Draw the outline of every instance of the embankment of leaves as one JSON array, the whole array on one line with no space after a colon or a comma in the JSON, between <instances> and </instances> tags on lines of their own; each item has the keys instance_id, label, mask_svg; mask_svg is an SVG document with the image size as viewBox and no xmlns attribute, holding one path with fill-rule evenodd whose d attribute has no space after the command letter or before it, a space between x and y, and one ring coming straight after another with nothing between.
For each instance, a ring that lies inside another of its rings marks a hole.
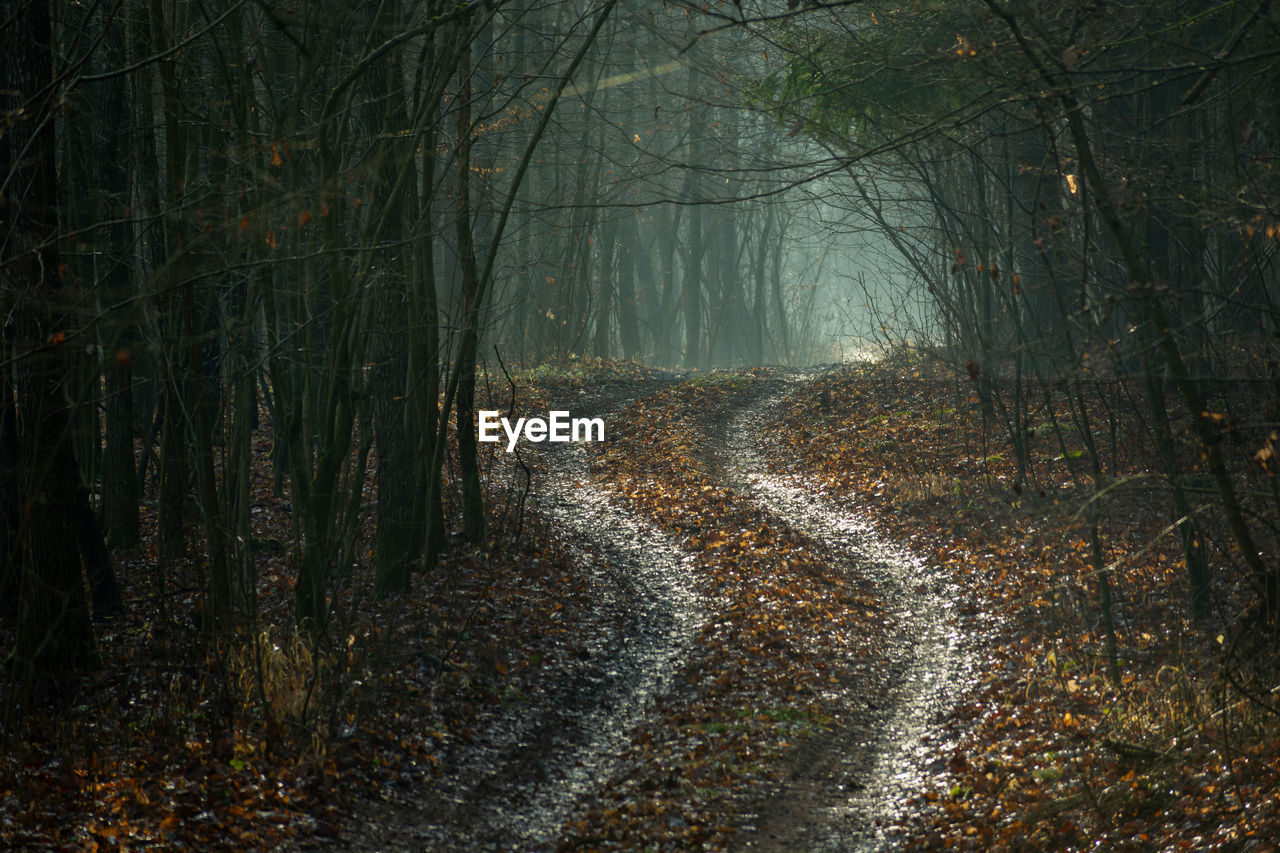
<instances>
[{"instance_id":1,"label":"embankment of leaves","mask_svg":"<svg viewBox=\"0 0 1280 853\"><path fill-rule=\"evenodd\" d=\"M751 375L696 377L637 401L611 420L611 436L595 473L628 504L682 541L696 557L689 566L706 607L705 627L670 689L635 735L617 774L568 830L562 848L683 850L731 848L746 842L784 782L801 744L823 740L848 721L850 684L860 684L870 697L880 686L865 673L884 637L876 595L827 561L803 537L732 492L715 473L715 446L727 412L760 393L761 383ZM807 803L789 803L801 815Z\"/></svg>"},{"instance_id":2,"label":"embankment of leaves","mask_svg":"<svg viewBox=\"0 0 1280 853\"><path fill-rule=\"evenodd\" d=\"M770 459L780 471L804 473L828 495L874 517L886 532L951 573L971 590L973 607L998 616L979 686L944 721L953 752L939 758L951 771L947 783L919 793L911 845L929 849L1264 849L1280 836L1280 715L1266 684L1250 699L1227 680L1248 684L1249 674L1238 670L1251 632L1248 622L1196 621L1189 617L1179 547L1166 498L1142 473L1156 464L1133 453L1136 418L1113 410L1114 465L1136 479L1102 498L1100 540L1114 598L1119 684L1112 683L1087 517L1067 466L1081 451L1077 437L1061 446L1044 426L1028 436L1036 466L1028 489L1014 491L1015 469L997 435L984 430L980 412L963 384L919 366L856 366L821 376L793 394L774 425L780 451ZM1247 652L1264 663L1272 655L1263 642ZM1232 594L1230 569L1220 567L1219 587ZM1049 424L1049 412L1032 408L1032 423Z\"/></svg>"}]
</instances>

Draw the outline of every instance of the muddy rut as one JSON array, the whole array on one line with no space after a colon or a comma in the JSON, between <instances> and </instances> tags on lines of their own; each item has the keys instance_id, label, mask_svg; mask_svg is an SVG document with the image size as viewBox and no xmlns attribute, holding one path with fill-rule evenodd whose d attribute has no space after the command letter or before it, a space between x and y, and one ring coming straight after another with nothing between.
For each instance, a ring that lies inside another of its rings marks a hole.
<instances>
[{"instance_id":1,"label":"muddy rut","mask_svg":"<svg viewBox=\"0 0 1280 853\"><path fill-rule=\"evenodd\" d=\"M728 485L803 534L846 571L871 585L888 606L883 618L890 633L886 657L869 677L881 680L874 694L884 698L868 706L864 691L847 684L836 690L848 711L835 732L820 742L803 745L789 783L764 806L756 840L743 846L755 849L834 851L891 849L911 797L924 788L929 777L944 770L933 757L943 753L932 724L953 704L974 676L975 660L966 619L956 609L960 591L901 546L881 535L866 519L826 499L802 477L771 474L766 459L769 421L796 383L810 378L802 375L766 393L728 419L718 450L722 474Z\"/></svg>"},{"instance_id":2,"label":"muddy rut","mask_svg":"<svg viewBox=\"0 0 1280 853\"><path fill-rule=\"evenodd\" d=\"M601 591L588 624L575 626L582 642L578 669L559 673L548 702L537 708L510 709L479 731L465 748L448 757L446 776L395 809L371 815L348 849L459 851L552 850L576 802L611 776L616 756L686 658L703 616L685 564L693 558L653 525L630 513L589 480L586 450L580 445L547 446L548 473L530 499L530 508L554 530L594 589ZM614 408L626 401L615 396L600 407Z\"/></svg>"}]
</instances>

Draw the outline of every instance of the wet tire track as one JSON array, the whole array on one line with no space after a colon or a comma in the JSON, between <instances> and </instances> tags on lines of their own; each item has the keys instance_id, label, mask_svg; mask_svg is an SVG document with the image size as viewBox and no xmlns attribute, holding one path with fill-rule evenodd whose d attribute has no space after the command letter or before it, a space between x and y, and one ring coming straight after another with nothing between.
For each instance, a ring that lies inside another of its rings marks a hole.
<instances>
[{"instance_id":1,"label":"wet tire track","mask_svg":"<svg viewBox=\"0 0 1280 853\"><path fill-rule=\"evenodd\" d=\"M447 774L426 791L414 817L400 819L397 842L432 851L552 850L577 801L600 787L612 774L623 747L684 660L702 622L702 611L686 565L694 558L666 534L628 510L589 479L587 453L580 444L544 445L547 469L530 501L530 507L556 535L579 569L601 593L588 625L579 626L580 667L554 687L549 703L505 712L450 759Z\"/></svg>"},{"instance_id":2,"label":"wet tire track","mask_svg":"<svg viewBox=\"0 0 1280 853\"><path fill-rule=\"evenodd\" d=\"M666 534L626 510L588 480L585 452L577 445L568 445L561 451L546 493L535 502L536 511L569 534L578 563L620 593L631 629L627 634L588 639L591 657L608 662L604 678L596 687L591 707L573 718L574 733L565 732L552 743L553 754L542 756L545 782L531 789L515 791L513 797L493 805L488 816L491 825L508 831L506 837L520 848L540 847L555 841L575 802L610 777L621 749L684 660L702 621L702 611L686 565L694 558L678 546ZM608 602L605 608L617 608L620 602Z\"/></svg>"},{"instance_id":3,"label":"wet tire track","mask_svg":"<svg viewBox=\"0 0 1280 853\"><path fill-rule=\"evenodd\" d=\"M884 679L884 704L852 708L843 730L804 759L804 769L793 778L781 799L806 805L807 815L785 805L764 809L753 848L820 851L885 850L894 847L894 828L907 816L909 799L921 791L929 778L946 772L930 730L974 678L975 663L964 617L957 609L960 590L909 552L881 536L866 519L839 506L803 484L803 477L770 474L761 446L767 438L766 427L785 402L788 389L813 377L804 375L760 397L728 418L720 451L726 484L797 529L846 565L852 574L870 582L889 607L884 616L892 628L881 670L869 677ZM840 698L855 702L868 691L849 685Z\"/></svg>"}]
</instances>

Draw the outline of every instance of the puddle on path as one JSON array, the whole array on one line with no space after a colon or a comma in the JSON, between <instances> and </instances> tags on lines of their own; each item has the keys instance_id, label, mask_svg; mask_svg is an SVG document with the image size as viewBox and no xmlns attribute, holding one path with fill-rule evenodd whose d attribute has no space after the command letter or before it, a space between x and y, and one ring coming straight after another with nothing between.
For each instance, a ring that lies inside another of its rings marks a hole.
<instances>
[{"instance_id":1,"label":"puddle on path","mask_svg":"<svg viewBox=\"0 0 1280 853\"><path fill-rule=\"evenodd\" d=\"M869 766L854 767L852 777L834 773L827 790L814 798L823 805L805 847L815 851L880 851L894 848L894 828L909 812L908 798L919 794L932 776L946 773L937 756L945 749L933 739L935 723L975 678L976 663L963 618L958 611L959 591L912 554L882 537L867 520L836 505L803 485L803 477L770 474L759 447L766 441L763 429L786 395L776 392L737 414L729 423L725 450L729 483L799 531L847 558L851 569L870 580L887 603L887 615L894 625L884 669L897 675L888 707L881 710L869 734L870 742L857 743L858 751L874 757Z\"/></svg>"},{"instance_id":2,"label":"puddle on path","mask_svg":"<svg viewBox=\"0 0 1280 853\"><path fill-rule=\"evenodd\" d=\"M702 610L686 564L693 557L676 546L666 534L630 513L588 480L586 453L580 445L562 445L548 457L549 470L539 495L531 498L534 508L575 552L574 558L606 592L596 608L599 624L623 625L623 630L576 638L594 664L592 676L577 679L558 695L559 709L530 709L500 721L452 768L436 793L443 808L440 822L418 826L417 838L431 850L542 850L551 848L578 800L608 780L631 734L682 663L702 621Z\"/></svg>"}]
</instances>

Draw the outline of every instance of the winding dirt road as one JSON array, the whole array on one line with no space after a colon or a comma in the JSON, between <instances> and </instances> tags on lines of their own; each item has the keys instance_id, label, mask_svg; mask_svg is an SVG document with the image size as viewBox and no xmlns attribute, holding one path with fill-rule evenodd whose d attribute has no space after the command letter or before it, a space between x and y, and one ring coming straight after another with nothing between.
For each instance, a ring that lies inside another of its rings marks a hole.
<instances>
[{"instance_id":1,"label":"winding dirt road","mask_svg":"<svg viewBox=\"0 0 1280 853\"><path fill-rule=\"evenodd\" d=\"M579 670L564 672L550 703L507 713L452 758L445 781L433 791L420 792L392 812L371 817L356 844L387 849L470 850L593 849L592 841L566 832L579 807L613 783L618 756L661 698L680 688L677 672L700 651L696 641L708 615L689 572L698 554L633 510L593 474L584 445L561 445L544 457L548 469L531 508L559 532L578 563L604 589L590 623L579 628L588 639ZM878 656L847 661L848 682L828 685L825 699L840 710L821 734L801 738L777 773L759 785L734 837L734 850L873 850L890 848L912 794L942 768L930 764L939 747L930 741L931 724L961 692L972 671L963 618L955 609L956 592L904 549L886 540L865 520L830 502L801 477L770 473L764 457L777 452L765 432L771 416L806 375L790 374L759 382L759 392L731 409L708 413L718 425L701 455L708 474L766 515L802 534L816 557L842 569L851 582L886 602ZM596 411L620 408L663 387L655 383L601 395Z\"/></svg>"}]
</instances>

